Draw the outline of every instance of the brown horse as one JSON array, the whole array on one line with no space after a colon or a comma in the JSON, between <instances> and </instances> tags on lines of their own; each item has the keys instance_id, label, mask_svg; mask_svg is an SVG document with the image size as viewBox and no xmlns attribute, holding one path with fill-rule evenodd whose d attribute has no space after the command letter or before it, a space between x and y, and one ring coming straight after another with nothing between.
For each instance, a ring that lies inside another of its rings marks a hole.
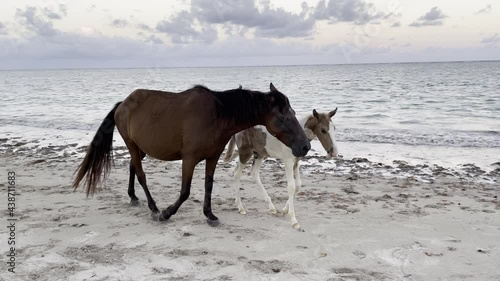
<instances>
[{"instance_id":1,"label":"brown horse","mask_svg":"<svg viewBox=\"0 0 500 281\"><path fill-rule=\"evenodd\" d=\"M95 192L97 184L107 177L112 160L112 142L115 125L127 146L131 156L128 193L132 204L138 203L134 187L135 174L146 195L149 207L158 220L168 220L189 196L194 167L202 160L206 160L205 181L205 191L203 211L210 225L218 225L218 219L211 211L211 196L213 184L213 178L217 162L227 143L235 133L256 125L264 125L271 133L292 150L293 154L298 157L306 155L310 148L310 143L298 122L286 96L276 89L271 82L269 94L240 88L219 92L211 90L203 86L197 86L179 93L174 93L141 89L133 92L122 102L116 104L101 124L89 148L83 161L78 168L73 185L75 190L84 178L88 195ZM182 181L180 195L176 202L160 213L148 189L141 161L147 155L164 161L182 160Z\"/></svg>"}]
</instances>

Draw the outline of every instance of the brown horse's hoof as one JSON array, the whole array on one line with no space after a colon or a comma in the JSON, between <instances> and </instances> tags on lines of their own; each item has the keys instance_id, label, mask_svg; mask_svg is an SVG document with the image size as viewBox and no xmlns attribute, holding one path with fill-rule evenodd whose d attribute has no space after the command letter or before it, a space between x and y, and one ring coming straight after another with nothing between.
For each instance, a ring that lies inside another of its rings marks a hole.
<instances>
[{"instance_id":1,"label":"brown horse's hoof","mask_svg":"<svg viewBox=\"0 0 500 281\"><path fill-rule=\"evenodd\" d=\"M155 212L153 212L152 211L151 216L153 220L154 221L162 221L160 217L161 217L161 215L159 211Z\"/></svg>"},{"instance_id":2,"label":"brown horse's hoof","mask_svg":"<svg viewBox=\"0 0 500 281\"><path fill-rule=\"evenodd\" d=\"M171 216L171 214L167 211L169 210L164 210L160 212L159 211L159 215L158 220L161 221L167 221Z\"/></svg>"},{"instance_id":3,"label":"brown horse's hoof","mask_svg":"<svg viewBox=\"0 0 500 281\"><path fill-rule=\"evenodd\" d=\"M215 220L211 219L207 219L208 224L212 227L216 227L220 225L220 220L218 219Z\"/></svg>"}]
</instances>

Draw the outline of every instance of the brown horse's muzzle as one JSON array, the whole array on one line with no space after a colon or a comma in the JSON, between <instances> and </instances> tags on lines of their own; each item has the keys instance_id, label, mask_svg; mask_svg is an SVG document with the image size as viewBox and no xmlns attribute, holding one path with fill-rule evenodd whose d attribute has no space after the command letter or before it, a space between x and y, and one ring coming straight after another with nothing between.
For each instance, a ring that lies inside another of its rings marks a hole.
<instances>
[{"instance_id":1,"label":"brown horse's muzzle","mask_svg":"<svg viewBox=\"0 0 500 281\"><path fill-rule=\"evenodd\" d=\"M306 155L311 148L310 142L306 139L305 141L296 141L294 145L291 147L292 151L292 154L296 157L302 157Z\"/></svg>"}]
</instances>

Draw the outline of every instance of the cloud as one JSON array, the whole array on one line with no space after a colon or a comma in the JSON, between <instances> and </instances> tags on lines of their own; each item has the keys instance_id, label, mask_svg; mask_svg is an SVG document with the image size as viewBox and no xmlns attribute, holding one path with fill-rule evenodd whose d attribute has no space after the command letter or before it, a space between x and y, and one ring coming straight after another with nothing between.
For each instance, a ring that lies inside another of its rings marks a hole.
<instances>
[{"instance_id":1,"label":"cloud","mask_svg":"<svg viewBox=\"0 0 500 281\"><path fill-rule=\"evenodd\" d=\"M137 28L145 31L153 31L155 30L148 25L143 23L140 23L136 25Z\"/></svg>"},{"instance_id":2,"label":"cloud","mask_svg":"<svg viewBox=\"0 0 500 281\"><path fill-rule=\"evenodd\" d=\"M476 15L481 14L486 14L491 12L492 10L492 5L490 4L486 4L488 5L484 8L480 10L475 13Z\"/></svg>"},{"instance_id":3,"label":"cloud","mask_svg":"<svg viewBox=\"0 0 500 281\"><path fill-rule=\"evenodd\" d=\"M305 18L300 15L288 12L280 8L278 9L272 9L269 7L265 7L257 17L263 23L257 26L254 34L258 37L276 38L295 37L307 37L312 35L315 25L315 19L311 17ZM246 27L251 27L249 26L243 25Z\"/></svg>"},{"instance_id":4,"label":"cloud","mask_svg":"<svg viewBox=\"0 0 500 281\"><path fill-rule=\"evenodd\" d=\"M82 60L105 60L110 61L123 58L129 56L136 56L143 53L147 49L142 42L124 37L110 37L104 36L96 32L73 32L69 33L59 32L57 34L48 38L37 35L19 41L17 49L21 58L25 56L42 60L50 60L54 59L65 60L77 59Z\"/></svg>"},{"instance_id":5,"label":"cloud","mask_svg":"<svg viewBox=\"0 0 500 281\"><path fill-rule=\"evenodd\" d=\"M6 35L8 34L7 29L7 28L1 21L0 24L0 35Z\"/></svg>"},{"instance_id":6,"label":"cloud","mask_svg":"<svg viewBox=\"0 0 500 281\"><path fill-rule=\"evenodd\" d=\"M264 38L231 37L219 40L209 45L202 44L170 45L155 43L155 37L146 37L135 40L130 38L105 36L89 27L77 32L59 32L53 37L42 37L36 34L22 38L9 38L0 36L0 69L53 68L118 67L217 66L302 64L351 63L371 63L417 61L484 60L500 59L500 45L487 44L480 48L431 48L423 50L405 47L370 46L361 49L347 56L340 46L333 44L326 46L315 46L308 42L293 43Z\"/></svg>"},{"instance_id":7,"label":"cloud","mask_svg":"<svg viewBox=\"0 0 500 281\"><path fill-rule=\"evenodd\" d=\"M180 12L168 18L157 23L154 29L145 24L139 24L136 28L152 33L156 32L166 34L174 44L189 44L199 42L210 44L219 39L218 30L230 36L244 36L250 33L256 38L310 38L314 34L317 20L329 20L333 22L352 22L358 24L366 23L376 19L385 19L393 14L385 15L376 11L374 5L361 0L340 0L320 1L317 6L309 6L306 2L302 3L300 13L291 12L279 7L273 7L270 0L261 0L258 5L256 0L192 0L188 9Z\"/></svg>"},{"instance_id":8,"label":"cloud","mask_svg":"<svg viewBox=\"0 0 500 281\"><path fill-rule=\"evenodd\" d=\"M185 44L195 42L213 43L219 37L214 27L207 24L197 27L196 24L197 22L194 15L187 11L181 11L180 13L172 17L168 20L164 20L158 23L156 27L156 31L169 35L173 43L178 44Z\"/></svg>"},{"instance_id":9,"label":"cloud","mask_svg":"<svg viewBox=\"0 0 500 281\"><path fill-rule=\"evenodd\" d=\"M121 28L134 27L143 31L145 31L154 32L155 30L148 25L144 23L137 23L137 22L133 20L119 19L116 19L112 20L110 25L117 28Z\"/></svg>"},{"instance_id":10,"label":"cloud","mask_svg":"<svg viewBox=\"0 0 500 281\"><path fill-rule=\"evenodd\" d=\"M442 11L437 7L433 7L430 11L423 16L418 19L421 21L434 21L441 20L447 17L444 15Z\"/></svg>"},{"instance_id":11,"label":"cloud","mask_svg":"<svg viewBox=\"0 0 500 281\"><path fill-rule=\"evenodd\" d=\"M207 0L192 0L191 15L202 23L213 24L228 24L245 29L254 29L257 37L277 38L294 37L306 37L311 35L314 29L315 23L315 19L307 16L309 7L303 2L301 14L289 12L281 8L273 8L268 1L262 2L262 7L258 7L255 0L241 0L237 1L231 0L219 0L215 1Z\"/></svg>"},{"instance_id":12,"label":"cloud","mask_svg":"<svg viewBox=\"0 0 500 281\"><path fill-rule=\"evenodd\" d=\"M488 44L496 44L500 43L500 35L497 33L496 32L493 36L485 38L481 41L481 43Z\"/></svg>"},{"instance_id":13,"label":"cloud","mask_svg":"<svg viewBox=\"0 0 500 281\"><path fill-rule=\"evenodd\" d=\"M375 7L372 3L368 3L362 0L329 0L328 2L325 0L321 0L315 8L314 13L315 18L319 20L329 20L332 22L352 22L356 24L363 24L383 18L384 14L376 11Z\"/></svg>"},{"instance_id":14,"label":"cloud","mask_svg":"<svg viewBox=\"0 0 500 281\"><path fill-rule=\"evenodd\" d=\"M439 26L443 25L443 22L441 21L416 21L408 25L414 27L435 26Z\"/></svg>"},{"instance_id":15,"label":"cloud","mask_svg":"<svg viewBox=\"0 0 500 281\"><path fill-rule=\"evenodd\" d=\"M34 7L27 7L23 10L18 8L16 11L16 17L22 25L31 31L43 37L48 37L56 35L58 32L53 26L52 22L44 19L37 14L37 9Z\"/></svg>"},{"instance_id":16,"label":"cloud","mask_svg":"<svg viewBox=\"0 0 500 281\"><path fill-rule=\"evenodd\" d=\"M124 28L128 26L129 24L129 22L127 20L123 19L114 19L111 23L112 26L118 28Z\"/></svg>"},{"instance_id":17,"label":"cloud","mask_svg":"<svg viewBox=\"0 0 500 281\"><path fill-rule=\"evenodd\" d=\"M447 18L447 16L437 7L432 7L431 10L411 24L409 26L415 27L432 26L438 26L443 25L443 19Z\"/></svg>"},{"instance_id":18,"label":"cloud","mask_svg":"<svg viewBox=\"0 0 500 281\"><path fill-rule=\"evenodd\" d=\"M90 13L94 12L96 9L97 8L95 4L92 4L92 5L86 8L86 11Z\"/></svg>"},{"instance_id":19,"label":"cloud","mask_svg":"<svg viewBox=\"0 0 500 281\"><path fill-rule=\"evenodd\" d=\"M164 43L162 39L158 37L153 34L151 35L145 39L145 42L149 43L158 44L162 44Z\"/></svg>"},{"instance_id":20,"label":"cloud","mask_svg":"<svg viewBox=\"0 0 500 281\"><path fill-rule=\"evenodd\" d=\"M453 49L445 48L422 51L422 47L393 43L387 46L373 42L347 56L341 47L335 44L320 47L318 41L296 40L274 40L278 38L311 38L315 31L315 23L327 20L334 24L343 21L358 24L368 21L384 21L387 25L397 27L401 25L400 19L387 19L389 14L381 15L365 2L338 0L333 5L346 8L333 14L327 9L323 18L317 18L317 5L311 6L304 3L299 11L291 12L271 5L270 1L260 2L245 0L221 0L213 2L202 0L192 0L187 9L161 21L154 25L149 25L133 18L125 18L123 23L133 32L139 32L135 39L108 34L104 35L94 28L88 27L69 32L56 29L57 17L51 16L42 8L29 7L17 9L15 23L5 22L0 23L0 34L8 32L10 36L0 36L0 68L49 68L72 67L121 67L251 65L342 63L447 60L500 59L500 37L498 33L483 39L481 48L472 48ZM420 25L440 25L446 17L441 10L435 7L416 20ZM333 2L324 0L318 4L327 7ZM23 29L14 37L14 27ZM60 10L53 10L59 15L65 16ZM222 36L223 32L231 36ZM164 44L170 40L173 44Z\"/></svg>"},{"instance_id":21,"label":"cloud","mask_svg":"<svg viewBox=\"0 0 500 281\"><path fill-rule=\"evenodd\" d=\"M67 15L67 8L65 5L61 4L59 4L58 7L58 11L55 11L53 7L53 6L43 8L42 11L43 14L50 19L56 20L60 20L61 19Z\"/></svg>"},{"instance_id":22,"label":"cloud","mask_svg":"<svg viewBox=\"0 0 500 281\"><path fill-rule=\"evenodd\" d=\"M86 32L61 32L49 39L35 34L30 37L8 41L0 36L0 45L5 46L16 46L4 50L0 49L0 58L3 62L0 68L47 68L75 66L84 67L135 67L158 66L197 66L220 65L260 65L280 63L296 63L310 56L316 56L329 53L306 43L300 43L291 45L284 42L276 42L272 39L235 37L217 41L209 45L200 44L178 45L167 45L161 44L161 39L153 35L140 40L135 40L122 37L107 37L95 31L83 30ZM318 59L318 63L322 61Z\"/></svg>"}]
</instances>

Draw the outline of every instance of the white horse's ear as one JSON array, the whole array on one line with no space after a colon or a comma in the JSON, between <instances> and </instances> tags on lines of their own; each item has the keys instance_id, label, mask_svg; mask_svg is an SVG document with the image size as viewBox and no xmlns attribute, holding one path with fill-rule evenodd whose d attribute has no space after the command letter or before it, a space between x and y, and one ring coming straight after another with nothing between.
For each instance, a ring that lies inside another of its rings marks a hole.
<instances>
[{"instance_id":1,"label":"white horse's ear","mask_svg":"<svg viewBox=\"0 0 500 281\"><path fill-rule=\"evenodd\" d=\"M338 108L336 108L336 109L328 113L329 118L332 118L336 113Z\"/></svg>"},{"instance_id":2,"label":"white horse's ear","mask_svg":"<svg viewBox=\"0 0 500 281\"><path fill-rule=\"evenodd\" d=\"M270 90L273 91L278 91L273 84L274 83L270 83Z\"/></svg>"},{"instance_id":3,"label":"white horse's ear","mask_svg":"<svg viewBox=\"0 0 500 281\"><path fill-rule=\"evenodd\" d=\"M315 110L317 109L313 109L313 116L317 119L319 120L319 115L317 111Z\"/></svg>"}]
</instances>

